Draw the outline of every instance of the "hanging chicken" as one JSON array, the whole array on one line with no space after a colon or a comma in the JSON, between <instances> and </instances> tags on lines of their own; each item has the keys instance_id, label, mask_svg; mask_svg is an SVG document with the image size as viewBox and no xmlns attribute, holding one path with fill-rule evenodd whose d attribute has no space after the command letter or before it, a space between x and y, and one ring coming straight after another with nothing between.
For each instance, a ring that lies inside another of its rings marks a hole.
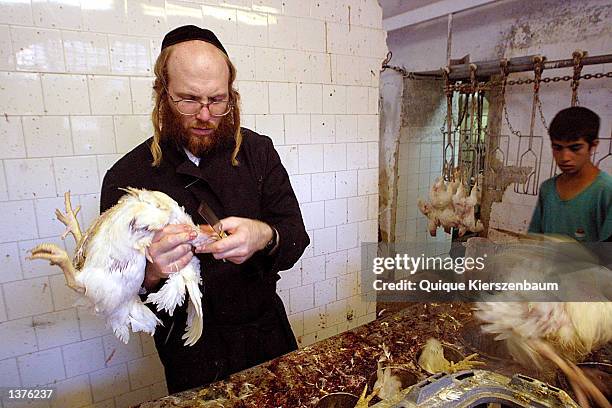
<instances>
[{"instance_id":1,"label":"hanging chicken","mask_svg":"<svg viewBox=\"0 0 612 408\"><path fill-rule=\"evenodd\" d=\"M165 193L129 188L117 204L100 215L83 236L76 217L80 207L73 211L69 193L65 194L66 215L56 210L57 217L67 227L62 239L69 233L73 235L77 245L72 260L64 250L53 244L41 244L32 249L30 259L46 259L63 270L68 286L82 295L95 312L104 316L108 325L122 342L128 343L130 329L134 332L142 331L153 335L160 321L150 309L144 305L139 296L141 285L144 279L148 248L155 233L170 224L190 224L199 235L190 243L195 246L205 243L211 238L202 233L181 207ZM170 276L159 291L148 296L147 303L154 303L158 311L164 309L172 316L175 308L184 302L186 291L189 295L187 327L184 335L185 345L194 345L202 334L202 316L201 293L199 289L200 277L199 260L194 256L186 267Z\"/></svg>"},{"instance_id":2,"label":"hanging chicken","mask_svg":"<svg viewBox=\"0 0 612 408\"><path fill-rule=\"evenodd\" d=\"M480 201L480 189L478 185L475 185L468 196L462 182L460 183L455 194L452 197L454 212L457 218L457 226L459 229L459 236L463 236L467 231L474 232L481 232L484 228L480 220L475 220L475 207Z\"/></svg>"},{"instance_id":3,"label":"hanging chicken","mask_svg":"<svg viewBox=\"0 0 612 408\"><path fill-rule=\"evenodd\" d=\"M418 205L419 209L428 219L428 229L431 236L436 236L436 231L439 226L443 226L447 234L456 224L456 218L452 207L453 187L451 183L445 184L443 177L438 177L434 182L430 188L429 195L430 200L426 202L419 198Z\"/></svg>"},{"instance_id":4,"label":"hanging chicken","mask_svg":"<svg viewBox=\"0 0 612 408\"><path fill-rule=\"evenodd\" d=\"M568 379L581 406L590 407L589 398L601 407L612 407L608 401L591 381L575 364L585 358L591 351L612 341L612 304L604 293L596 293L599 289L590 288L588 296L593 302L504 302L505 296L501 293L494 295L489 301L477 303L476 316L485 323L482 327L483 332L497 334L496 339L505 341L509 351L515 359L526 365L536 365L541 368L546 368L546 361L560 368ZM578 245L564 246L559 250L551 250L534 241L524 241L530 246L524 251L512 252L496 256L496 263L505 266L501 272L509 282L517 281L516 277L530 276L530 281L536 281L569 264L579 265L576 283L571 282L569 287L579 286L589 276L599 276L602 282L609 282L611 271L605 267L593 266L590 254ZM567 282L570 275L559 275ZM542 239L559 240L542 236Z\"/></svg>"},{"instance_id":5,"label":"hanging chicken","mask_svg":"<svg viewBox=\"0 0 612 408\"><path fill-rule=\"evenodd\" d=\"M443 177L438 177L431 186L429 193L429 201L427 202L421 199L418 202L418 208L428 219L428 229L431 236L436 236L436 231L439 226L443 227L446 233L450 233L451 228L459 228L459 236L463 236L467 231L474 232L479 232L483 230L483 224L475 219L475 208L480 202L480 188L478 182L472 189L469 196L467 194L462 182L459 180L457 171L455 173L457 181L445 182Z\"/></svg>"}]
</instances>

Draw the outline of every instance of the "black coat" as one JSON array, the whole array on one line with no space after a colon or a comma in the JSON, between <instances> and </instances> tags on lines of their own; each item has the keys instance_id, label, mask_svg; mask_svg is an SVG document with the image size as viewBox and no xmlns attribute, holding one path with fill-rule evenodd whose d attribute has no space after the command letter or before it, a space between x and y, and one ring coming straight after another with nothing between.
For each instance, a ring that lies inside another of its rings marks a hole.
<instances>
[{"instance_id":1,"label":"black coat","mask_svg":"<svg viewBox=\"0 0 612 408\"><path fill-rule=\"evenodd\" d=\"M202 157L198 168L188 159L184 151L173 142L162 144L163 157L159 167L151 167L150 138L120 159L107 173L104 179L101 196L101 212L114 205L124 193L119 188L128 186L165 192L183 206L196 224L206 223L196 212L200 202L205 201L220 219L231 216L262 220L277 229L280 239L279 249L272 257L258 252L241 265L216 260L209 254L197 255L201 263L204 327L203 335L193 347L184 346L181 338L186 324L186 301L171 317L164 313L156 312L165 326L158 326L154 338L166 375L169 391L173 393L205 384L296 349L297 345L281 300L276 293L276 282L280 278L278 272L292 267L310 242L304 226L298 203L286 172L270 139L243 128L243 141L238 158L240 165L231 166L232 146L222 147Z\"/></svg>"}]
</instances>

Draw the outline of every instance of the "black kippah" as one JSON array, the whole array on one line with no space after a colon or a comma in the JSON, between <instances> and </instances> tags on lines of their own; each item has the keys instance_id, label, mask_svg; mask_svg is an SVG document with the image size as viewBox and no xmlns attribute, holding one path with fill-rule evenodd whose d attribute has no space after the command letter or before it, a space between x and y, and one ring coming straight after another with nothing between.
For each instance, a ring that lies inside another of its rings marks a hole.
<instances>
[{"instance_id":1,"label":"black kippah","mask_svg":"<svg viewBox=\"0 0 612 408\"><path fill-rule=\"evenodd\" d=\"M207 29L203 29L194 25L187 25L176 28L168 33L167 33L162 42L161 50L169 46L179 43L192 40L199 40L207 42L213 45L223 52L227 56L227 52L219 40L213 32Z\"/></svg>"}]
</instances>

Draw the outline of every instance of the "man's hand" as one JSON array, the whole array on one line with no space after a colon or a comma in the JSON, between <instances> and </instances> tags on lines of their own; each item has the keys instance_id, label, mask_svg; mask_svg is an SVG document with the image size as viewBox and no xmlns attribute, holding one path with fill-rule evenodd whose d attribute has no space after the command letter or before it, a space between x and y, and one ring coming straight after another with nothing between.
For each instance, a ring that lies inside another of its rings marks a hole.
<instances>
[{"instance_id":1,"label":"man's hand","mask_svg":"<svg viewBox=\"0 0 612 408\"><path fill-rule=\"evenodd\" d=\"M230 234L229 236L213 243L196 248L196 253L211 253L215 259L226 259L236 264L240 264L246 261L257 251L263 249L273 236L272 228L267 224L258 220L235 217L229 217L221 220L222 229ZM209 226L202 226L203 229Z\"/></svg>"},{"instance_id":2,"label":"man's hand","mask_svg":"<svg viewBox=\"0 0 612 408\"><path fill-rule=\"evenodd\" d=\"M192 250L192 246L189 241L195 239L197 235L193 228L187 225L168 225L162 230L157 232L154 236L151 244L147 250L147 257L148 261L145 273L144 287L148 290L155 288L161 279L166 278L172 273L178 272L186 266L191 260L193 256Z\"/></svg>"}]
</instances>

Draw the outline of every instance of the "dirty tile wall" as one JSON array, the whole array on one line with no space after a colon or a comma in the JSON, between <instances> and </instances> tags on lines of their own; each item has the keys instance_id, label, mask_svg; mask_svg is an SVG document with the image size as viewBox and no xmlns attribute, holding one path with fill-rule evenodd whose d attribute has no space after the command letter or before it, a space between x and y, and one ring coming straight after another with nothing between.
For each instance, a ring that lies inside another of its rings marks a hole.
<instances>
[{"instance_id":1,"label":"dirty tile wall","mask_svg":"<svg viewBox=\"0 0 612 408\"><path fill-rule=\"evenodd\" d=\"M166 390L163 372L150 336L134 336L127 346L120 344L100 320L81 307L73 307L75 299L57 268L26 260L27 250L42 242L53 242L72 250L75 243L58 239L63 227L55 218L54 209L63 207L62 193L71 190L75 205L81 205L80 222L85 227L98 215L99 189L105 171L122 155L150 136L151 72L164 33L184 23L209 27L217 33L238 68L238 86L243 98L244 125L273 138L298 197L312 243L294 269L283 273L278 287L302 346L371 320L375 309L359 297L360 242L377 240L378 198L378 76L380 64L387 52L381 10L375 0L313 1L250 0L202 1L76 0L22 1L0 0L0 339L0 386L33 386L54 383L60 398L40 407L122 407L164 395Z\"/></svg>"}]
</instances>

